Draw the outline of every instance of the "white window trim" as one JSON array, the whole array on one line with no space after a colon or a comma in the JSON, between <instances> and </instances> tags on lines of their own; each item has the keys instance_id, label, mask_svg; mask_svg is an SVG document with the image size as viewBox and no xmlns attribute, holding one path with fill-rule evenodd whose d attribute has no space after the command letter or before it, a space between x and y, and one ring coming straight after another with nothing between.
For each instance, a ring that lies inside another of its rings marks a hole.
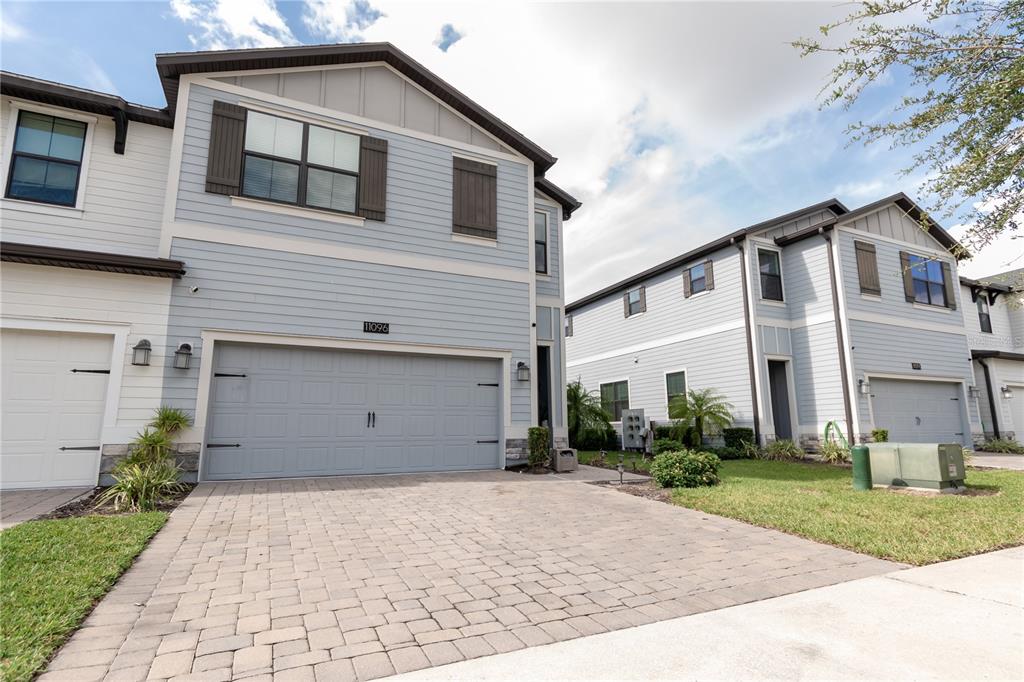
<instances>
[{"instance_id":1,"label":"white window trim","mask_svg":"<svg viewBox=\"0 0 1024 682\"><path fill-rule=\"evenodd\" d=\"M498 244L498 240L495 238L484 237L459 233L451 233L451 241L482 246L497 248Z\"/></svg>"},{"instance_id":2,"label":"white window trim","mask_svg":"<svg viewBox=\"0 0 1024 682\"><path fill-rule=\"evenodd\" d=\"M11 99L9 103L9 120L6 126L8 134L4 147L4 154L0 171L0 186L3 190L3 197L0 206L13 210L28 210L32 212L63 216L74 215L80 216L85 209L85 200L92 147L95 129L98 124L97 117L59 108ZM76 202L74 206L62 206L24 199L6 199L7 184L11 165L18 118L21 111L28 111L86 123L86 134L83 143L82 158L79 168L79 176L76 194Z\"/></svg>"},{"instance_id":3,"label":"white window trim","mask_svg":"<svg viewBox=\"0 0 1024 682\"><path fill-rule=\"evenodd\" d=\"M241 100L238 104L246 109L269 115L285 118L327 129L359 136L370 136L370 131L365 128L347 125L321 117L314 116L286 109L278 108L248 100Z\"/></svg>"},{"instance_id":4,"label":"white window trim","mask_svg":"<svg viewBox=\"0 0 1024 682\"><path fill-rule=\"evenodd\" d=\"M915 309L941 313L942 314L949 314L953 312L953 310L945 306L940 306L933 304L926 304L915 301L912 304Z\"/></svg>"},{"instance_id":5,"label":"white window trim","mask_svg":"<svg viewBox=\"0 0 1024 682\"><path fill-rule=\"evenodd\" d=\"M688 369L685 367L673 369L667 370L663 373L663 385L665 392L666 404L666 419L671 419L669 412L669 408L670 398L668 392L667 377L671 374L684 373L684 390L688 392L690 387Z\"/></svg>"},{"instance_id":6,"label":"white window trim","mask_svg":"<svg viewBox=\"0 0 1024 682\"><path fill-rule=\"evenodd\" d=\"M625 409L633 409L632 400L633 396L631 384L629 377L623 377L607 380L598 380L598 398L601 399L601 387L605 385L625 382L627 385L627 401L628 405ZM612 419L610 423L615 424L621 424L621 420Z\"/></svg>"},{"instance_id":7,"label":"white window trim","mask_svg":"<svg viewBox=\"0 0 1024 682\"><path fill-rule=\"evenodd\" d=\"M755 248L755 260L758 288L759 302L765 304L783 307L786 306L787 297L785 291L784 272L782 254L782 249L758 242L754 242ZM764 297L761 287L760 270L760 251L774 251L778 257L780 284L782 291L783 300L768 299Z\"/></svg>"},{"instance_id":8,"label":"white window trim","mask_svg":"<svg viewBox=\"0 0 1024 682\"><path fill-rule=\"evenodd\" d=\"M771 418L770 426L774 436L778 439L779 434L775 433L774 416L771 403L771 377L768 366L768 361L776 361L785 363L787 379L787 397L790 407L790 415L792 439L798 446L800 433L799 429L795 383L794 360L793 356L774 354L764 354L767 383L766 407Z\"/></svg>"},{"instance_id":9,"label":"white window trim","mask_svg":"<svg viewBox=\"0 0 1024 682\"><path fill-rule=\"evenodd\" d=\"M545 209L535 208L534 214L541 213L545 215L546 225L545 254L545 272L539 272L535 271L535 275L539 278L551 280L551 274L550 244L551 234L551 227L552 217L550 212ZM534 262L534 268L537 266ZM535 239L534 245L537 243Z\"/></svg>"},{"instance_id":10,"label":"white window trim","mask_svg":"<svg viewBox=\"0 0 1024 682\"><path fill-rule=\"evenodd\" d=\"M273 201L244 196L231 196L230 200L233 207L262 211L284 215L322 220L359 227L363 227L366 221L363 217L309 207L288 205Z\"/></svg>"},{"instance_id":11,"label":"white window trim","mask_svg":"<svg viewBox=\"0 0 1024 682\"><path fill-rule=\"evenodd\" d=\"M635 317L639 317L643 315L648 311L642 310L636 313L628 312L629 308L628 299L628 295L634 291L639 292L646 285L642 285L626 290L625 295L627 298L627 312L626 319L631 319Z\"/></svg>"}]
</instances>

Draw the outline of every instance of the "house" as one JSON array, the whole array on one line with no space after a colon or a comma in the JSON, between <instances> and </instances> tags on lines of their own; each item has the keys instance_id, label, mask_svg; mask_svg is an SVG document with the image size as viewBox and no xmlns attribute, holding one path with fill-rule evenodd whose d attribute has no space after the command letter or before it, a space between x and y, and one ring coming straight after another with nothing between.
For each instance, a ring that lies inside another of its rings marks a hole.
<instances>
[{"instance_id":1,"label":"house","mask_svg":"<svg viewBox=\"0 0 1024 682\"><path fill-rule=\"evenodd\" d=\"M536 423L552 426L554 445L565 443L562 226L580 203L544 177L556 158L388 43L160 54L155 61L168 106L162 110L128 103L117 97L13 74L0 75L4 187L2 215L3 439L0 478L5 488L88 485L104 480L158 405L178 406L194 414L194 426L178 438L177 457L191 479L209 480L499 468L525 461L527 429Z\"/></svg>"},{"instance_id":2,"label":"house","mask_svg":"<svg viewBox=\"0 0 1024 682\"><path fill-rule=\"evenodd\" d=\"M714 388L732 403L735 425L751 427L760 442L789 438L813 450L830 421L855 441L868 441L874 428L888 428L890 441L970 442L982 433L965 313L975 314L959 283L955 254L965 254L958 244L905 195L898 194L851 211L833 198L734 232L567 305L567 367L570 379L579 378L587 389L597 392L616 421L625 408L643 408L648 420L667 421L669 400L687 389Z\"/></svg>"}]
</instances>

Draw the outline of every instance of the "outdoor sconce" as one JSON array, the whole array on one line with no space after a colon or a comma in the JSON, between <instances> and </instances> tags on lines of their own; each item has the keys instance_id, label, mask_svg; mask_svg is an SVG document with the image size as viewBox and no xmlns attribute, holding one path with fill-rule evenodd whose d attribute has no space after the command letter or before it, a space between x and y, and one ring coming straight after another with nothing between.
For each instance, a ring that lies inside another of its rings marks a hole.
<instances>
[{"instance_id":1,"label":"outdoor sconce","mask_svg":"<svg viewBox=\"0 0 1024 682\"><path fill-rule=\"evenodd\" d=\"M861 378L858 382L860 393L863 395L870 395L870 390L871 390L869 381Z\"/></svg>"},{"instance_id":2,"label":"outdoor sconce","mask_svg":"<svg viewBox=\"0 0 1024 682\"><path fill-rule=\"evenodd\" d=\"M1008 386L1004 386L1000 389L1002 398L1007 399L1013 399L1013 391Z\"/></svg>"},{"instance_id":3,"label":"outdoor sconce","mask_svg":"<svg viewBox=\"0 0 1024 682\"><path fill-rule=\"evenodd\" d=\"M150 341L147 339L142 339L132 348L133 352L131 364L138 366L149 366L150 362L149 363L152 347Z\"/></svg>"},{"instance_id":4,"label":"outdoor sconce","mask_svg":"<svg viewBox=\"0 0 1024 682\"><path fill-rule=\"evenodd\" d=\"M980 397L980 389L976 386L973 385L968 387L968 392L970 397L976 399Z\"/></svg>"},{"instance_id":5,"label":"outdoor sconce","mask_svg":"<svg viewBox=\"0 0 1024 682\"><path fill-rule=\"evenodd\" d=\"M190 359L192 355L192 345L187 343L182 343L175 352L173 368L187 370L190 366Z\"/></svg>"},{"instance_id":6,"label":"outdoor sconce","mask_svg":"<svg viewBox=\"0 0 1024 682\"><path fill-rule=\"evenodd\" d=\"M523 361L519 361L517 365L517 379L520 381L529 381L530 377L530 369L528 365Z\"/></svg>"}]
</instances>

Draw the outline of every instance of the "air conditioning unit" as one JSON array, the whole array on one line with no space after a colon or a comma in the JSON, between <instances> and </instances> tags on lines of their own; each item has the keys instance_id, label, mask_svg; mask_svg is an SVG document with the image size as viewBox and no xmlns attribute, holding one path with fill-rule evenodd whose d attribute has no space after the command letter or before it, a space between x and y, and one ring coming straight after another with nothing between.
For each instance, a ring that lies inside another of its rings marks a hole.
<instances>
[{"instance_id":1,"label":"air conditioning unit","mask_svg":"<svg viewBox=\"0 0 1024 682\"><path fill-rule=\"evenodd\" d=\"M947 492L958 492L964 488L965 472L962 446L954 443L928 444L924 443L872 443L868 445L873 486L880 487L906 487Z\"/></svg>"}]
</instances>

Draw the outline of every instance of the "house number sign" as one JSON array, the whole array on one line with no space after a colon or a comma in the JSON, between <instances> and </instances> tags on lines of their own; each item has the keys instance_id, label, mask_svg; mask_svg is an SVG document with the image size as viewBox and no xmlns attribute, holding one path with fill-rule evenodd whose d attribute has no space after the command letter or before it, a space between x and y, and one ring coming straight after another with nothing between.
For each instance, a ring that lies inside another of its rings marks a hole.
<instances>
[{"instance_id":1,"label":"house number sign","mask_svg":"<svg viewBox=\"0 0 1024 682\"><path fill-rule=\"evenodd\" d=\"M364 333L389 334L389 323L385 322L364 321L363 328Z\"/></svg>"}]
</instances>

